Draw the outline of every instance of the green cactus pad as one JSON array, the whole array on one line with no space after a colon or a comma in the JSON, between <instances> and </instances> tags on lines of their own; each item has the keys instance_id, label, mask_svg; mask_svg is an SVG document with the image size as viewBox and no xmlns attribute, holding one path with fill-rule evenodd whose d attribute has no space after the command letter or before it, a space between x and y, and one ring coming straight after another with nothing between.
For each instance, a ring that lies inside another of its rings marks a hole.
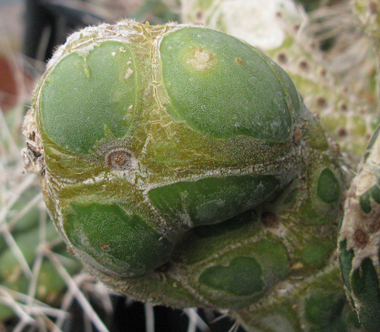
<instances>
[{"instance_id":1,"label":"green cactus pad","mask_svg":"<svg viewBox=\"0 0 380 332\"><path fill-rule=\"evenodd\" d=\"M305 301L305 316L308 321L319 328L318 331L333 332L331 331L341 332L346 331L345 326L341 316L345 302L345 298L343 293L331 293L322 289L313 289L313 291Z\"/></svg>"},{"instance_id":2,"label":"green cactus pad","mask_svg":"<svg viewBox=\"0 0 380 332\"><path fill-rule=\"evenodd\" d=\"M367 214L370 213L372 208L371 209L370 195L371 197L370 192L367 192L361 196L359 202L360 200L360 206L363 212Z\"/></svg>"},{"instance_id":3,"label":"green cactus pad","mask_svg":"<svg viewBox=\"0 0 380 332\"><path fill-rule=\"evenodd\" d=\"M322 268L326 263L326 262L330 257L332 253L335 248L335 244L331 241L320 241L320 243L315 244L311 244L305 248L302 252L302 260L305 264L310 265L316 268Z\"/></svg>"},{"instance_id":4,"label":"green cactus pad","mask_svg":"<svg viewBox=\"0 0 380 332\"><path fill-rule=\"evenodd\" d=\"M199 28L186 28L172 33L165 37L161 44L161 52L164 83L174 107L169 107L169 112L177 118L183 119L191 127L213 137L220 138L231 138L240 135L244 135L272 142L283 142L288 138L291 132L292 120L292 101L299 104L297 91L293 87L289 90L278 73L281 69L276 65L270 65L267 57L237 39L222 33L207 29Z\"/></svg>"},{"instance_id":5,"label":"green cactus pad","mask_svg":"<svg viewBox=\"0 0 380 332\"><path fill-rule=\"evenodd\" d=\"M352 272L351 283L352 287L352 291L357 300L356 301L357 305L355 306L361 323L369 332L378 332L380 327L380 293L378 277L374 266L370 258L365 258L359 268Z\"/></svg>"},{"instance_id":6,"label":"green cactus pad","mask_svg":"<svg viewBox=\"0 0 380 332\"><path fill-rule=\"evenodd\" d=\"M339 182L332 171L328 168L325 168L321 173L318 180L317 189L317 194L320 199L326 203L333 203L339 200L340 195L340 191Z\"/></svg>"},{"instance_id":7,"label":"green cactus pad","mask_svg":"<svg viewBox=\"0 0 380 332\"><path fill-rule=\"evenodd\" d=\"M366 148L367 150L371 150L373 147L378 138L380 131L380 126L378 126L374 132Z\"/></svg>"},{"instance_id":8,"label":"green cactus pad","mask_svg":"<svg viewBox=\"0 0 380 332\"><path fill-rule=\"evenodd\" d=\"M97 46L86 55L81 55L77 53L72 53L63 58L53 69L44 84L41 95L42 125L49 138L61 147L75 153L86 154L92 149L97 142L106 136L106 130L110 131L116 138L125 136L131 123L136 96L136 77L133 54L127 45L119 42L107 41Z\"/></svg>"},{"instance_id":9,"label":"green cactus pad","mask_svg":"<svg viewBox=\"0 0 380 332\"><path fill-rule=\"evenodd\" d=\"M150 270L154 269L165 263L171 248L170 242L164 237L159 234L149 226L137 215L127 215L118 205L110 205L92 204L87 206L79 205L72 203L71 206L73 213L68 215L67 219L64 225L65 231L72 244L78 249L86 253L102 266L116 273L131 276L143 274Z\"/></svg>"},{"instance_id":10,"label":"green cactus pad","mask_svg":"<svg viewBox=\"0 0 380 332\"><path fill-rule=\"evenodd\" d=\"M220 32L197 26L171 23L159 27L125 20L115 25L104 24L97 27L89 27L71 36L55 53L35 92L32 106L25 121L24 132L27 142L25 156L27 169L38 174L49 213L69 248L95 276L118 292L142 301L179 307L207 306L212 309L224 308L234 311L260 306L263 310L279 296L285 299L291 289L304 289L303 284L319 269L328 269L343 196L344 178L337 152L332 150L320 124L304 104L288 75L263 53L244 42Z\"/></svg>"},{"instance_id":11,"label":"green cactus pad","mask_svg":"<svg viewBox=\"0 0 380 332\"><path fill-rule=\"evenodd\" d=\"M374 186L374 187L370 189L370 194L372 198L373 198L375 202L380 204L380 188L378 186Z\"/></svg>"},{"instance_id":12,"label":"green cactus pad","mask_svg":"<svg viewBox=\"0 0 380 332\"><path fill-rule=\"evenodd\" d=\"M262 279L262 272L260 264L253 258L249 257L235 257L228 266L214 266L207 269L203 272L199 278L200 283L215 289L225 291L228 293L238 296L249 296L262 291L264 287L264 283Z\"/></svg>"},{"instance_id":13,"label":"green cactus pad","mask_svg":"<svg viewBox=\"0 0 380 332\"><path fill-rule=\"evenodd\" d=\"M170 218L177 219L181 216L187 215L193 226L217 223L224 221L256 206L268 198L279 185L279 181L272 176L265 176L257 177L256 176L232 176L221 178L207 178L192 182L184 181L150 190L148 194L150 201Z\"/></svg>"},{"instance_id":14,"label":"green cactus pad","mask_svg":"<svg viewBox=\"0 0 380 332\"><path fill-rule=\"evenodd\" d=\"M344 284L345 284L349 291L351 290L350 278L350 274L352 267L352 263L354 256L354 251L352 250L347 250L347 242L346 240L339 242L339 261L341 269L341 272Z\"/></svg>"}]
</instances>

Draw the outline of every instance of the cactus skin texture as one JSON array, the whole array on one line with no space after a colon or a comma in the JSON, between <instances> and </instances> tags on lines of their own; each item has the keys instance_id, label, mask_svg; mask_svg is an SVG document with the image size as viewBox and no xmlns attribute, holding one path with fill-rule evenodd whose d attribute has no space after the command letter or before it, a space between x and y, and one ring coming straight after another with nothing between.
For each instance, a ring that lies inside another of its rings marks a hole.
<instances>
[{"instance_id":1,"label":"cactus skin texture","mask_svg":"<svg viewBox=\"0 0 380 332\"><path fill-rule=\"evenodd\" d=\"M361 62L349 52L343 52L347 47L338 42L336 47L342 52L328 52L329 57L325 59L326 54L317 47L319 40L316 35L329 30L330 38L333 27L343 36L347 35L345 24L336 24L335 14L340 22L347 21L356 22L357 18L351 13L349 4L342 5L341 10L331 8L331 12L324 18L330 24L320 28L321 17L313 18L318 12L307 16L307 21L301 9L291 0L272 1L256 0L216 0L205 1L191 0L184 0L182 15L184 22L198 22L245 40L262 50L282 67L291 78L304 99L305 105L313 112L319 115L320 121L327 134L338 144L347 164L355 170L360 161L368 142L379 122L379 114L376 104L377 96L374 77L377 67L377 61L373 47L373 42L361 34L361 38L353 40L352 29L358 30L354 23L350 26L351 36L342 39L350 40L350 44L356 45L358 51L366 50L365 55L357 55L358 59L366 60ZM370 7L370 2L374 8L374 2L358 0L354 5L364 9ZM370 18L376 17L373 12ZM322 6L321 10L328 8Z\"/></svg>"},{"instance_id":2,"label":"cactus skin texture","mask_svg":"<svg viewBox=\"0 0 380 332\"><path fill-rule=\"evenodd\" d=\"M379 221L380 211L379 207L380 199L379 171L380 167L380 142L379 135L380 127L378 127L369 143L358 173L350 187L345 204L345 213L339 233L339 261L341 266L342 276L346 289L348 297L351 301L353 307L357 313L360 321L369 332L380 331L380 320L378 314L380 310L380 297L379 278L380 274L379 255L380 226Z\"/></svg>"},{"instance_id":3,"label":"cactus skin texture","mask_svg":"<svg viewBox=\"0 0 380 332\"><path fill-rule=\"evenodd\" d=\"M69 37L67 43L58 49L36 89L32 106L25 119L24 132L27 142L24 154L26 169L39 174L45 201L55 225L71 250L94 275L117 291L143 301L180 307L200 306L217 309L229 309L240 318L248 312L271 310L283 300L280 289L294 300L297 296L291 290L308 291L314 275L321 271L338 271L332 260L346 179L340 164L338 152L326 136L317 120L308 110L287 74L264 54L244 42L220 32L198 26L170 24L157 27L126 20L116 24L87 28ZM295 330L300 330L302 324L297 320ZM291 313L283 319L294 319Z\"/></svg>"}]
</instances>

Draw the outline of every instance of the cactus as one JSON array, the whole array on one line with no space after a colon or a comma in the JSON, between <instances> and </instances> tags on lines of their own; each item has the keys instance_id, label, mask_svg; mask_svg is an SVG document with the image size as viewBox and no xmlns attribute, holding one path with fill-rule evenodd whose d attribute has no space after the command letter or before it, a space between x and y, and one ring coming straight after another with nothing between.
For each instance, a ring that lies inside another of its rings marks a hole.
<instances>
[{"instance_id":1,"label":"cactus","mask_svg":"<svg viewBox=\"0 0 380 332\"><path fill-rule=\"evenodd\" d=\"M221 32L192 25L167 24L162 26L149 26L127 20L112 26L106 24L77 32L56 52L35 91L32 107L26 116L24 131L28 148L23 151L26 169L39 175L46 204L58 230L71 250L93 274L112 288L140 300L180 307L198 306L230 310L231 316L240 317L247 327L265 323L252 320L252 305L259 312L277 311L283 299L279 290L286 293L290 308L281 318L300 328L301 318L294 320L294 301L305 295L306 308L314 298L309 289L317 293L317 283L338 273L332 258L343 196L348 180L342 168L338 152L325 134L320 124L306 107L288 75L268 57L248 44ZM342 298L338 290L324 294L328 298ZM340 309L338 326L347 324Z\"/></svg>"},{"instance_id":2,"label":"cactus","mask_svg":"<svg viewBox=\"0 0 380 332\"><path fill-rule=\"evenodd\" d=\"M323 127L332 139L338 144L348 166L354 169L359 162L368 142L380 120L377 108L374 73L377 66L377 60L370 41L366 38L358 27L352 23L348 24L344 22L356 22L348 5L344 3L335 8L327 9L322 7L305 18L306 14L291 1L252 1L248 0L230 1L226 0L205 2L194 0L184 0L182 16L184 22L198 22L249 41L252 45L264 50L266 54L276 61L290 76L303 97L306 106L319 117ZM336 38L335 44L329 52L322 52L317 45L329 37ZM347 43L354 44L355 50L347 49Z\"/></svg>"},{"instance_id":3,"label":"cactus","mask_svg":"<svg viewBox=\"0 0 380 332\"><path fill-rule=\"evenodd\" d=\"M358 168L358 173L351 184L345 204L345 212L339 232L338 245L339 260L342 273L342 277L347 295L361 323L367 331L374 332L380 330L380 321L378 314L380 307L380 294L379 279L380 275L379 256L380 239L379 228L379 212L378 205L380 201L378 195L379 189L379 157L380 149L379 126L372 137L368 145ZM372 40L379 58L379 45L380 27L378 16L379 12L378 3L370 1L354 1L352 4L354 12L358 18L364 31ZM376 89L379 91L379 84Z\"/></svg>"},{"instance_id":4,"label":"cactus","mask_svg":"<svg viewBox=\"0 0 380 332\"><path fill-rule=\"evenodd\" d=\"M286 5L277 17L287 27L284 40L265 52L286 69L291 78L267 56L247 43L223 33L193 24L181 25L172 23L157 27L126 20L114 25L105 24L77 32L56 52L35 91L32 106L25 119L23 131L28 145L23 151L25 169L38 175L47 207L58 231L74 255L80 258L89 271L111 288L139 300L181 308L197 306L225 311L250 331L364 331L361 324L370 331L378 331L378 250L376 221L378 200L377 173L378 130L366 149L365 144L379 120L373 102L374 89L363 99L363 90L372 89L373 76L365 74L363 84L343 80L343 74L333 72L304 41L292 28L301 21ZM199 1L194 3L207 12L190 9L208 23L218 22L217 28L229 32L220 9ZM343 218L342 205L345 193L351 179L345 169L355 167L364 150L365 156L349 191ZM339 220L343 219L338 242L340 273L335 246ZM340 277L341 272L350 304L346 300ZM318 111L322 124L307 108ZM350 303L358 315L351 311Z\"/></svg>"},{"instance_id":5,"label":"cactus","mask_svg":"<svg viewBox=\"0 0 380 332\"><path fill-rule=\"evenodd\" d=\"M378 205L379 201L378 193L379 191L378 180L380 142L379 137L380 126L375 133L368 146L367 151L359 168L359 172L353 181L349 190L345 204L345 214L339 234L339 258L343 278L348 296L354 308L358 315L360 322L371 332L378 331L380 324L378 317L378 313L380 309L379 264L379 225L378 220L379 216Z\"/></svg>"}]
</instances>

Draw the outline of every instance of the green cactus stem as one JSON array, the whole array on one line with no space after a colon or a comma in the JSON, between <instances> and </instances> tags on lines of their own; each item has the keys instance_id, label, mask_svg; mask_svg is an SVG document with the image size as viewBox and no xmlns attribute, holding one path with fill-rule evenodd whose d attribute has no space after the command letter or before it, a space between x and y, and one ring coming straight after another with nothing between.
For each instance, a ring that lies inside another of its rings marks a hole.
<instances>
[{"instance_id":1,"label":"green cactus stem","mask_svg":"<svg viewBox=\"0 0 380 332\"><path fill-rule=\"evenodd\" d=\"M38 174L47 207L57 229L70 249L95 276L117 291L137 299L177 307L201 306L229 310L242 319L246 312L265 311L275 307L273 300L282 288L306 292L322 271L336 270L333 260L337 229L347 179L342 169L339 154L312 113L307 109L293 83L284 70L260 51L240 40L221 32L191 24L154 26L124 20L115 25L102 25L85 29L72 35L57 51L36 88L32 106L25 119L24 132L28 145L23 153L27 170ZM325 294L325 302L333 298L332 312L339 305L340 293L334 290ZM316 319L311 310L305 311L312 325ZM314 295L308 295L305 306L313 306ZM342 310L338 310L337 327L341 322ZM295 326L300 324L299 317L293 319Z\"/></svg>"}]
</instances>

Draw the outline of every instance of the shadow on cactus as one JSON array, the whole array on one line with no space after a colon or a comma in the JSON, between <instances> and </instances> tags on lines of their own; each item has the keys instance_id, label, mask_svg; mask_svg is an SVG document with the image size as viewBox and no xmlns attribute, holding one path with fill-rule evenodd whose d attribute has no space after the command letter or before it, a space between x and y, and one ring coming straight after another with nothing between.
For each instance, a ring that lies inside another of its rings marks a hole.
<instances>
[{"instance_id":1,"label":"shadow on cactus","mask_svg":"<svg viewBox=\"0 0 380 332\"><path fill-rule=\"evenodd\" d=\"M39 175L45 202L57 229L70 249L90 271L111 288L139 300L181 308L195 306L227 311L251 331L361 331L360 327L345 299L336 258L336 240L339 221L342 217L342 203L348 180L342 168L339 153L303 101L288 75L266 55L244 42L221 32L198 26L170 24L155 27L126 20L115 24L87 28L74 34L56 52L35 91L32 107L25 118L24 129L27 147L23 152L26 169Z\"/></svg>"}]
</instances>

